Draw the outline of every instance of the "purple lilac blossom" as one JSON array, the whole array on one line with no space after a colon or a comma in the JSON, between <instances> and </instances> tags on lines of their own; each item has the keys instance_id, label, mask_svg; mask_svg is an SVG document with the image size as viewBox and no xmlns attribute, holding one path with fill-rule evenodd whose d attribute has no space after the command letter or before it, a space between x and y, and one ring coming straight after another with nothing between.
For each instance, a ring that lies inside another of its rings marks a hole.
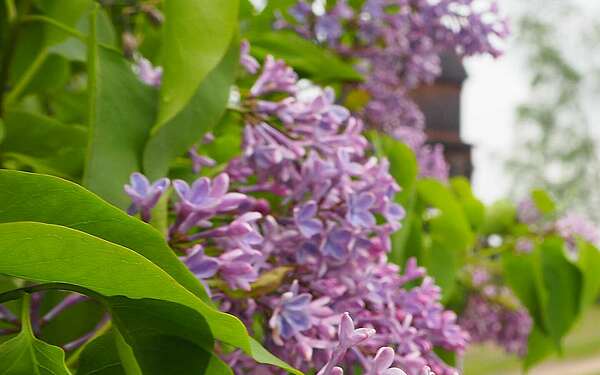
<instances>
[{"instance_id":1,"label":"purple lilac blossom","mask_svg":"<svg viewBox=\"0 0 600 375\"><path fill-rule=\"evenodd\" d=\"M425 144L424 123L423 114L409 96L410 91L421 84L433 82L441 73L441 54L452 51L462 57L479 54L500 55L500 43L509 33L507 21L499 15L497 4L493 0L487 3L474 0L459 1L455 0L428 1L414 0L366 0L360 9L352 9L345 0L339 0L321 15L313 12L311 1L302 0L288 10L295 22L289 23L281 17L275 23L277 28L292 28L302 36L327 45L345 57L358 60L357 69L366 75L364 83L347 85L347 91L356 89L367 92L369 100L365 107L357 113L370 126L383 131L409 144L417 154L422 176L447 179L447 168L444 158L437 146L433 150ZM358 33L352 32L358 25Z\"/></svg>"},{"instance_id":2,"label":"purple lilac blossom","mask_svg":"<svg viewBox=\"0 0 600 375\"><path fill-rule=\"evenodd\" d=\"M468 332L473 342L478 343L490 342L502 347L505 351L522 357L526 355L529 335L531 331L533 322L527 310L519 305L515 296L507 287L498 285L491 274L485 269L481 267L470 268L472 291L468 296L466 306L461 314L459 322L462 328Z\"/></svg>"},{"instance_id":3,"label":"purple lilac blossom","mask_svg":"<svg viewBox=\"0 0 600 375\"><path fill-rule=\"evenodd\" d=\"M342 106L336 105L333 90L311 87L311 95L304 95L292 69L268 55L261 73L247 96L243 90L239 102L244 122L241 155L230 162L224 173L214 178L200 177L190 185L180 179L173 182L177 198L173 206L176 219L170 230L170 243L177 247L195 245L183 259L200 280L217 279L210 293L222 310L237 315L250 329L257 314L264 317L264 345L275 354L303 371L322 369L341 347L348 353L327 370L333 374L340 374L343 367L350 369L358 365L381 374L398 367L410 375L420 375L426 365L440 375L454 375L457 371L439 358L433 349L437 346L461 355L469 337L458 325L456 315L442 307L440 289L411 258L403 271L386 259L391 247L390 235L400 228L404 210L393 201L400 188L389 172L389 161L371 156L369 144L363 134L363 123ZM237 374L266 374L279 372L255 363L239 352L223 355ZM268 279L283 268L287 276L267 292L252 289L262 275ZM364 330L353 331L344 312L349 312ZM391 363L385 354L376 355L381 347L391 347L395 353ZM231 298L228 289L250 292L248 298ZM272 210L267 202L255 195L280 201ZM277 100L263 95L277 92ZM350 346L361 341L361 351ZM202 248L211 249L211 255L201 252ZM379 358L376 367L370 356Z\"/></svg>"},{"instance_id":4,"label":"purple lilac blossom","mask_svg":"<svg viewBox=\"0 0 600 375\"><path fill-rule=\"evenodd\" d=\"M157 87L161 85L163 71L162 67L154 67L149 60L142 57L140 57L137 62L136 69L139 79L145 83L150 86Z\"/></svg>"},{"instance_id":5,"label":"purple lilac blossom","mask_svg":"<svg viewBox=\"0 0 600 375\"><path fill-rule=\"evenodd\" d=\"M131 199L132 203L127 211L131 215L140 212L142 219L147 222L151 220L151 211L158 202L159 199L169 186L170 182L167 178L162 178L151 184L145 176L135 171L130 178L130 184L125 185L124 190Z\"/></svg>"},{"instance_id":6,"label":"purple lilac blossom","mask_svg":"<svg viewBox=\"0 0 600 375\"><path fill-rule=\"evenodd\" d=\"M399 228L404 212L394 201L394 196L400 189L389 173L389 162L369 156L368 143L362 134L363 124L344 108L336 105L333 90L314 87L312 96L303 96L298 86L284 90L289 96L274 101L263 98L260 89L241 99L240 104L250 114L245 121L242 155L227 166L227 173L237 178L235 182L245 194L262 193L281 197L284 210L265 217L259 226L264 241L259 245L253 245L267 261L255 266L263 271L283 266L294 266L293 276L297 281L292 290L281 286L286 298L270 295L257 299L258 306L271 306L272 311L265 312L270 319L270 339L265 342L270 350L304 371L324 367L336 348L335 333L344 312L350 312L358 323L367 328L377 330L377 334L366 340L362 352L351 350L339 366L351 368L357 363L368 367L369 359L360 357L366 354L374 356L380 347L389 346L395 349L394 364L411 375L419 375L426 364L441 375L456 373L431 350L438 346L461 354L469 336L458 326L456 316L443 308L440 302L440 290L411 259L403 274L398 267L387 262L387 253L390 249L389 235ZM243 303L226 299L226 310L241 317L251 316ZM257 367L236 357L234 369L239 373L249 372ZM409 282L422 278L421 285L407 290L401 288ZM265 76L265 69L258 86L273 86ZM277 70L286 72L287 67L279 66ZM374 219L378 215L383 218L381 223ZM267 57L267 63L273 64L274 59Z\"/></svg>"},{"instance_id":7,"label":"purple lilac blossom","mask_svg":"<svg viewBox=\"0 0 600 375\"><path fill-rule=\"evenodd\" d=\"M556 221L555 226L558 233L562 237L569 243L575 244L575 242L578 237L590 243L597 243L600 238L598 230L594 224L586 219L584 217L574 213L569 213Z\"/></svg>"}]
</instances>

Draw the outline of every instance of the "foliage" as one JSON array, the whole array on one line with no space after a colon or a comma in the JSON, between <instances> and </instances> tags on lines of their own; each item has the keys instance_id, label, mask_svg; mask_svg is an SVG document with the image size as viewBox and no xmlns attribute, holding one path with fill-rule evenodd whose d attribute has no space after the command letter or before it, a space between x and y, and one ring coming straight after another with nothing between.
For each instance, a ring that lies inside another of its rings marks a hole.
<instances>
[{"instance_id":1,"label":"foliage","mask_svg":"<svg viewBox=\"0 0 600 375\"><path fill-rule=\"evenodd\" d=\"M491 38L505 35L503 20L484 21L498 12L494 5L480 14L463 1L472 18L455 11L453 1L382 8L373 1L328 2L320 15L304 1L267 2L261 12L245 0L136 1L126 2L6 0L0 8L0 248L0 372L7 374L163 374L300 373L338 374L361 366L368 374L454 374L471 332L474 340L493 340L522 357L528 367L561 348L563 338L598 295L600 258L595 227L573 215L561 215L551 195L537 189L519 206L507 201L486 207L474 196L467 179L448 177L440 148L425 145L421 127L411 136L382 123L370 112L392 92L401 93L392 105L411 106L405 90L435 78L439 54L448 47L460 54L499 53ZM475 333L468 311L482 306L507 329ZM406 45L390 37L400 21L407 22ZM395 87L381 91L390 57L401 61L386 73ZM458 31L442 22L444 13L462 24ZM385 22L361 22L380 11Z\"/></svg>"}]
</instances>

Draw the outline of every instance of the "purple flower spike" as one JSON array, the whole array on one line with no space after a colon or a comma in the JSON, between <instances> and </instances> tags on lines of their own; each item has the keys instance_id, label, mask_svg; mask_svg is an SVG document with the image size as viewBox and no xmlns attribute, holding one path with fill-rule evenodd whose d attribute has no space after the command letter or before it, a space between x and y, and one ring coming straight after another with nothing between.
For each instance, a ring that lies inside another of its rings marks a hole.
<instances>
[{"instance_id":1,"label":"purple flower spike","mask_svg":"<svg viewBox=\"0 0 600 375\"><path fill-rule=\"evenodd\" d=\"M407 375L404 371L394 367L390 367L394 363L395 354L393 349L389 347L383 347L379 349L371 363L371 367L368 373L370 375Z\"/></svg>"},{"instance_id":2,"label":"purple flower spike","mask_svg":"<svg viewBox=\"0 0 600 375\"><path fill-rule=\"evenodd\" d=\"M324 255L329 256L338 260L341 260L348 256L349 250L349 245L352 238L352 235L350 231L342 229L333 229L328 235L324 245L322 251Z\"/></svg>"},{"instance_id":3,"label":"purple flower spike","mask_svg":"<svg viewBox=\"0 0 600 375\"><path fill-rule=\"evenodd\" d=\"M251 88L250 93L254 96L260 96L260 95L272 92L281 92L294 93L296 90L296 85L298 78L297 74L282 60L275 60L272 55L268 55L265 61L262 73Z\"/></svg>"},{"instance_id":4,"label":"purple flower spike","mask_svg":"<svg viewBox=\"0 0 600 375\"><path fill-rule=\"evenodd\" d=\"M273 338L277 344L283 344L282 338L287 340L296 334L306 330L312 326L311 317L309 313L312 296L307 293L298 294L298 285L295 281L289 292L284 293L269 322L270 327L273 329Z\"/></svg>"},{"instance_id":5,"label":"purple flower spike","mask_svg":"<svg viewBox=\"0 0 600 375\"><path fill-rule=\"evenodd\" d=\"M353 321L348 312L343 314L340 322L338 334L339 338L339 345L346 350L363 342L373 335L376 331L374 329L362 328L356 329Z\"/></svg>"},{"instance_id":6,"label":"purple flower spike","mask_svg":"<svg viewBox=\"0 0 600 375\"><path fill-rule=\"evenodd\" d=\"M251 74L255 74L258 70L260 66L257 60L249 54L250 48L250 43L246 40L241 41L240 56L240 63L247 72Z\"/></svg>"},{"instance_id":7,"label":"purple flower spike","mask_svg":"<svg viewBox=\"0 0 600 375\"><path fill-rule=\"evenodd\" d=\"M147 222L150 221L152 207L153 209L162 195L166 190L170 183L166 177L158 180L151 185L147 178L140 173L136 172L130 176L130 184L124 186L124 189L127 195L132 199L132 203L128 210L128 214L132 215L140 212L143 220Z\"/></svg>"},{"instance_id":8,"label":"purple flower spike","mask_svg":"<svg viewBox=\"0 0 600 375\"><path fill-rule=\"evenodd\" d=\"M306 203L298 206L294 208L294 221L302 235L307 238L310 238L317 234L321 233L323 229L323 225L321 221L315 218L317 211L317 205L314 201L310 201Z\"/></svg>"},{"instance_id":9,"label":"purple flower spike","mask_svg":"<svg viewBox=\"0 0 600 375\"><path fill-rule=\"evenodd\" d=\"M369 228L373 227L376 223L374 215L369 211L375 201L375 196L371 193L361 193L359 194L351 194L348 203L348 209L346 217L351 224L356 227Z\"/></svg>"},{"instance_id":10,"label":"purple flower spike","mask_svg":"<svg viewBox=\"0 0 600 375\"><path fill-rule=\"evenodd\" d=\"M157 87L161 86L162 74L163 72L162 67L153 67L150 61L142 57L138 60L137 65L137 69L138 77L145 83L150 86Z\"/></svg>"}]
</instances>

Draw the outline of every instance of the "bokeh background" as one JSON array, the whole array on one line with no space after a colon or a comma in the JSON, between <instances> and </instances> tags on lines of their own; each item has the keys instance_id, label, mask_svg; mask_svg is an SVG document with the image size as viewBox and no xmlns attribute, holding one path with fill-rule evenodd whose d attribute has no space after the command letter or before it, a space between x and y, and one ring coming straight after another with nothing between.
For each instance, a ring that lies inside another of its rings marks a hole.
<instances>
[{"instance_id":1,"label":"bokeh background","mask_svg":"<svg viewBox=\"0 0 600 375\"><path fill-rule=\"evenodd\" d=\"M489 203L508 196L519 200L531 187L544 187L557 197L559 201L600 224L600 166L598 155L598 145L600 138L600 0L501 0L500 5L511 20L512 34L505 47L505 55L499 58L471 58L464 63L468 77L464 83L461 98L461 139L472 146L473 182L477 196ZM532 374L599 375L600 368L600 307L595 307L568 338L563 358L556 358L535 369ZM518 362L492 347L477 347L469 352L465 361L465 375L520 374Z\"/></svg>"}]
</instances>

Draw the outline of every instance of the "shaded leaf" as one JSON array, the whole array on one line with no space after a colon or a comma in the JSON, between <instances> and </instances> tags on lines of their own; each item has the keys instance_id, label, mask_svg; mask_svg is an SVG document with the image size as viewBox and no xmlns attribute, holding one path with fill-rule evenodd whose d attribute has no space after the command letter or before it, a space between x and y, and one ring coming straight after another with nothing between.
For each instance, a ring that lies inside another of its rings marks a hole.
<instances>
[{"instance_id":1,"label":"shaded leaf","mask_svg":"<svg viewBox=\"0 0 600 375\"><path fill-rule=\"evenodd\" d=\"M51 118L22 111L12 111L7 113L5 118L6 138L0 149L8 158L12 155L23 163L32 167L34 171L45 173L52 172L64 177L76 178L82 174L87 136L87 129L77 126L63 124Z\"/></svg>"},{"instance_id":2,"label":"shaded leaf","mask_svg":"<svg viewBox=\"0 0 600 375\"><path fill-rule=\"evenodd\" d=\"M209 73L185 108L161 127L154 129L144 151L144 172L153 179L163 177L168 173L170 163L178 157L182 155L197 142L202 138L203 134L212 129L220 120L224 114L235 75L235 71L239 64L239 46L235 38L227 54L215 69Z\"/></svg>"},{"instance_id":3,"label":"shaded leaf","mask_svg":"<svg viewBox=\"0 0 600 375\"><path fill-rule=\"evenodd\" d=\"M163 26L163 64L164 72L160 95L160 106L157 124L157 128L164 125L186 106L208 74L217 66L227 52L237 28L237 23L239 0L224 0L220 1L206 0L195 0L183 1L167 0L164 4L165 21Z\"/></svg>"}]
</instances>

